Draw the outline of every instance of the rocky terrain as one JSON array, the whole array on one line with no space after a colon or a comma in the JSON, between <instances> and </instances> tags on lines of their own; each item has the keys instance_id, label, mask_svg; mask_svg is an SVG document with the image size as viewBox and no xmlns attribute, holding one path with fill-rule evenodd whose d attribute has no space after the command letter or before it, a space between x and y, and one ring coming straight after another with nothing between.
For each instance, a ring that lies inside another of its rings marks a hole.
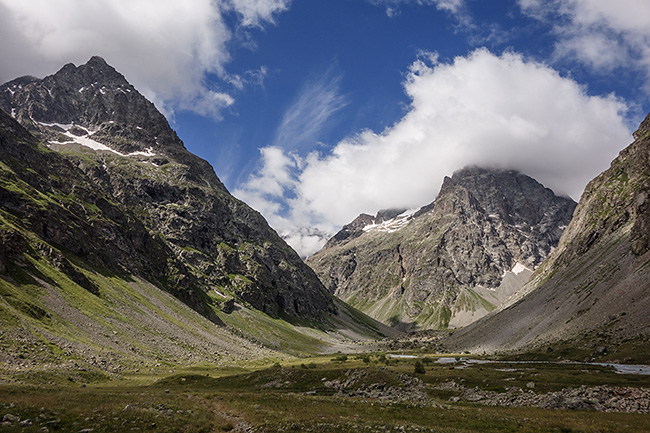
<instances>
[{"instance_id":1,"label":"rocky terrain","mask_svg":"<svg viewBox=\"0 0 650 433\"><path fill-rule=\"evenodd\" d=\"M505 392L498 392L482 390L477 387L469 389L452 381L436 386L439 390L448 390L462 393L450 399L455 402L462 401L477 402L488 406L516 407L527 406L547 409L580 410L592 410L606 412L650 413L650 390L642 388L599 386L593 387L581 386L577 388L568 388L557 392L537 393L533 392L534 382L530 382L526 390L516 387L512 387Z\"/></svg>"},{"instance_id":2,"label":"rocky terrain","mask_svg":"<svg viewBox=\"0 0 650 433\"><path fill-rule=\"evenodd\" d=\"M634 359L647 362L650 331L650 270L650 120L646 118L634 135L635 141L620 153L608 169L590 182L582 196L571 223L564 233L557 248L535 273L518 298L505 308L458 332L449 340L450 348L477 351L535 350L542 349L546 351L560 350L572 357L610 354L627 361Z\"/></svg>"},{"instance_id":3,"label":"rocky terrain","mask_svg":"<svg viewBox=\"0 0 650 433\"><path fill-rule=\"evenodd\" d=\"M367 371L363 370L348 370L345 374L343 378L323 382L323 386L335 391L334 397L352 397L372 399L376 399L385 403L406 403L410 404L427 403L430 405L436 405L429 397L426 392L426 385L419 378L404 374L397 374L398 384L390 385L382 381L373 383L371 378Z\"/></svg>"},{"instance_id":4,"label":"rocky terrain","mask_svg":"<svg viewBox=\"0 0 650 433\"><path fill-rule=\"evenodd\" d=\"M363 214L330 239L323 249L307 260L330 291L374 318L401 329L462 327L497 308L521 287L558 242L563 230L571 219L575 204L571 199L559 197L533 179L518 172L469 167L446 177L436 200L416 212L400 209L383 211L374 216Z\"/></svg>"},{"instance_id":5,"label":"rocky terrain","mask_svg":"<svg viewBox=\"0 0 650 433\"><path fill-rule=\"evenodd\" d=\"M76 358L109 371L120 365L215 362L282 356L281 352L320 350L346 339L382 336L381 326L329 295L314 273L255 211L229 194L208 163L187 151L162 114L102 58L94 57L83 66L65 65L59 72L42 80L26 76L0 86L0 321L3 348L0 361L25 368ZM323 331L336 333L332 341ZM286 321L300 323L300 329Z\"/></svg>"},{"instance_id":6,"label":"rocky terrain","mask_svg":"<svg viewBox=\"0 0 650 433\"><path fill-rule=\"evenodd\" d=\"M64 224L56 225L56 218L42 215L30 223L30 230L48 223L43 240L55 242L72 253L84 258L102 254L93 264L105 266L111 270L142 273L149 278L164 276L164 283L188 304L199 310L204 297L196 294L217 287L269 314L309 317L334 312L334 305L314 274L272 229L260 215L230 195L207 163L187 151L162 114L117 72L98 57L93 57L87 64L77 67L69 63L55 74L44 79L22 78L0 86L0 106L48 146L65 154L74 171L69 173L67 189L92 189L116 205L121 213L128 209L132 222L110 229L103 237L113 241L123 234L137 242L97 242L99 232L77 238ZM88 197L79 197L101 209L101 203ZM40 177L47 179L57 174L40 172ZM158 268L145 270L146 265ZM130 233L118 233L121 228Z\"/></svg>"}]
</instances>

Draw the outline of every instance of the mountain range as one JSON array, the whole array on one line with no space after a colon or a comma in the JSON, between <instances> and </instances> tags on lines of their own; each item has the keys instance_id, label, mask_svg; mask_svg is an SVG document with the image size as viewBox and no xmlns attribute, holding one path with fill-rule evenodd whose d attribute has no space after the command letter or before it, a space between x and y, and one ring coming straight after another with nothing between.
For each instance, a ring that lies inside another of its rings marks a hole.
<instances>
[{"instance_id":1,"label":"mountain range","mask_svg":"<svg viewBox=\"0 0 650 433\"><path fill-rule=\"evenodd\" d=\"M468 167L446 177L435 201L414 212L401 209L381 211L375 216L362 214L336 234L322 249L307 260L331 292L372 317L402 329L462 327L497 308L524 285L534 270L557 244L564 228L568 225L576 205L570 198L559 197L533 179L517 171Z\"/></svg>"},{"instance_id":2,"label":"mountain range","mask_svg":"<svg viewBox=\"0 0 650 433\"><path fill-rule=\"evenodd\" d=\"M449 351L527 353L545 356L590 359L595 356L647 360L650 353L650 296L650 116L639 126L633 143L613 161L611 167L591 182L577 205L519 171L471 166L446 177L435 200L417 210L391 209L361 215L328 240L323 249L304 262L255 210L231 195L207 162L189 152L162 114L119 73L98 56L82 66L68 65L46 78L22 77L0 86L0 330L0 362L17 366L86 364L117 373L122 368L162 368L179 364L258 362L347 349L355 342L402 336L401 331L445 329L443 344Z\"/></svg>"},{"instance_id":3,"label":"mountain range","mask_svg":"<svg viewBox=\"0 0 650 433\"><path fill-rule=\"evenodd\" d=\"M188 152L163 115L114 69L98 56L81 65L66 64L58 73L41 79L22 77L0 87L0 170L0 289L3 327L32 342L43 340L54 351L99 354L154 359L181 352L184 345L201 349L182 356L214 361L232 355L254 357L266 356L274 350L286 351L325 348L339 339L377 337L391 331L334 298L294 251L268 225L262 216L229 193L207 162ZM134 356L146 352L152 356Z\"/></svg>"}]
</instances>

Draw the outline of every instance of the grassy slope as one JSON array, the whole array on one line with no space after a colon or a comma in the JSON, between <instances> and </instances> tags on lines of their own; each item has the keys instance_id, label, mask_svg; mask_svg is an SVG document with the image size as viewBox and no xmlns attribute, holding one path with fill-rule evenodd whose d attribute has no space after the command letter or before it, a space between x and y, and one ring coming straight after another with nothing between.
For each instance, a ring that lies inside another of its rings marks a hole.
<instances>
[{"instance_id":1,"label":"grassy slope","mask_svg":"<svg viewBox=\"0 0 650 433\"><path fill-rule=\"evenodd\" d=\"M217 365L254 360L284 359L292 355L325 351L351 339L383 337L381 325L340 303L340 316L317 322L304 323L290 317L275 319L247 305L239 305L230 315L222 311L225 302L233 299L234 293L227 288L219 287L206 293L196 290L207 308L201 316L165 291L168 276L141 277L103 268L48 240L37 232L41 224L50 226L67 236L86 242L85 249L93 250L97 243L114 244L125 240L100 239L90 228L95 226L111 228L115 226L114 215L83 199L111 201L97 193L68 160L92 168L103 159L84 149L65 148L67 160L34 141L33 137L12 135L22 130L15 124L12 129L2 131L9 154L3 156L7 163L0 162L0 198L6 206L0 208L0 333L0 368L30 368L37 364L76 362L110 371L119 369L206 363ZM172 163L159 171L146 162L126 161L116 157L110 163L123 165L137 177L174 176ZM25 165L20 152L27 152L39 170L55 173L44 177ZM202 254L187 247L180 254ZM82 177L81 185L72 185L76 177ZM235 281L246 277L233 274L231 278ZM105 209L116 210L118 205L109 204ZM198 275L201 269L191 269Z\"/></svg>"},{"instance_id":2,"label":"grassy slope","mask_svg":"<svg viewBox=\"0 0 650 433\"><path fill-rule=\"evenodd\" d=\"M225 365L256 361L261 363L335 350L353 341L384 337L382 332L395 333L340 302L338 317L321 324L320 329L310 324L273 318L257 310L239 304L229 315L215 308L210 321L189 308L177 299L144 280L134 277L107 275L81 268L85 276L99 288L98 294L94 294L76 284L42 258L26 256L29 270L11 266L10 277L0 275L0 326L4 335L1 342L6 353L0 358L0 370L27 369L50 363L64 364L73 362L115 373L125 370L200 364Z\"/></svg>"}]
</instances>

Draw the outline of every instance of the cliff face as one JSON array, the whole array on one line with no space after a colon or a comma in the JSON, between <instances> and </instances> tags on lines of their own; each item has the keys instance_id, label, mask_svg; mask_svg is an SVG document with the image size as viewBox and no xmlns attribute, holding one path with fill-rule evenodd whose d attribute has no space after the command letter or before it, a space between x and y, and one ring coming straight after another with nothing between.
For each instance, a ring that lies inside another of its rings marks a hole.
<instances>
[{"instance_id":1,"label":"cliff face","mask_svg":"<svg viewBox=\"0 0 650 433\"><path fill-rule=\"evenodd\" d=\"M209 305L224 299L233 298L275 317L316 318L337 312L333 301L316 276L268 225L261 215L230 195L207 162L188 152L162 114L116 71L98 56L79 68L69 63L55 74L41 80L26 76L0 86L0 107L8 113L2 116L3 137L1 159L4 169L1 196L4 221L0 262L3 268L20 262L23 254L47 254L69 265L71 279L80 267L102 268L112 273L137 275L167 290L199 312L209 315Z\"/></svg>"},{"instance_id":2,"label":"cliff face","mask_svg":"<svg viewBox=\"0 0 650 433\"><path fill-rule=\"evenodd\" d=\"M529 177L514 171L491 170L471 166L446 178L435 202L413 213L396 210L382 212L375 217L363 214L332 238L321 251L306 261L317 273L330 291L366 313L386 323L404 327L413 326L441 328L464 326L498 307L525 283L535 267L539 265L557 243L564 228L570 220L575 204L572 200L559 197Z\"/></svg>"},{"instance_id":3,"label":"cliff face","mask_svg":"<svg viewBox=\"0 0 650 433\"><path fill-rule=\"evenodd\" d=\"M634 135L635 141L620 153L608 169L588 184L576 209L574 217L562 237L558 246L531 279L516 302L457 333L451 341L451 347L462 347L471 350L526 350L562 343L574 352L589 356L595 348L620 347L621 353L633 346L637 357L650 353L647 341L650 334L650 229L650 115Z\"/></svg>"}]
</instances>

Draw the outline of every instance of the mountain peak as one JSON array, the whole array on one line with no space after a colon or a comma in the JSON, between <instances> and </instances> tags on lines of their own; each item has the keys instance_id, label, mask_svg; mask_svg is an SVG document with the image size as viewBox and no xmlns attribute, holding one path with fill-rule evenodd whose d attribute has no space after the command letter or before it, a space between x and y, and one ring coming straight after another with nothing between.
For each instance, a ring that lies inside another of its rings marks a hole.
<instances>
[{"instance_id":1,"label":"mountain peak","mask_svg":"<svg viewBox=\"0 0 650 433\"><path fill-rule=\"evenodd\" d=\"M29 157L0 160L8 164L24 159L17 169L47 193L57 195L49 212L27 212L36 222L36 235L74 255L87 259L90 265L146 277L202 313L212 299L206 293L213 289L226 293L267 314L310 318L336 313L337 307L316 276L268 225L261 215L230 195L207 162L187 151L162 114L118 72L99 57L92 57L84 66L66 65L56 73L39 80L8 83L0 86L0 105L8 114L0 118L0 126L13 138L21 131L33 143L41 142L56 152L44 152L36 145ZM21 144L14 139L5 143L0 136L0 156L8 157L6 149L20 149ZM66 214L60 204L69 193L72 205ZM15 206L20 209L22 197L15 196ZM57 172L57 163L67 171ZM69 227L61 221L72 221ZM31 171L25 171L29 161Z\"/></svg>"},{"instance_id":2,"label":"mountain peak","mask_svg":"<svg viewBox=\"0 0 650 433\"><path fill-rule=\"evenodd\" d=\"M627 353L627 347L633 347L630 354L647 354L650 331L650 317L648 313L650 302L650 269L647 265L650 257L650 132L650 114L634 134L636 140L620 152L608 168L587 184L572 219L557 246L519 294L511 299L506 307L491 316L455 334L446 349L452 352L461 351L527 350L552 347L560 341L563 353L579 353L590 347L609 346L612 353ZM590 356L603 355L595 352Z\"/></svg>"},{"instance_id":3,"label":"mountain peak","mask_svg":"<svg viewBox=\"0 0 650 433\"><path fill-rule=\"evenodd\" d=\"M89 66L110 67L103 57L95 55L90 58L86 64L88 66Z\"/></svg>"},{"instance_id":4,"label":"mountain peak","mask_svg":"<svg viewBox=\"0 0 650 433\"><path fill-rule=\"evenodd\" d=\"M108 148L116 153L127 154L177 153L185 151L183 144L172 130L164 116L115 69L100 56L93 56L84 64L79 66L69 63L54 74L41 79L28 78L15 80L0 86L0 107L9 113L31 132L39 136L44 142L59 143L99 143L95 148ZM78 131L87 131L80 141L78 133L71 135L73 125Z\"/></svg>"},{"instance_id":5,"label":"mountain peak","mask_svg":"<svg viewBox=\"0 0 650 433\"><path fill-rule=\"evenodd\" d=\"M375 217L363 214L346 226L329 241L323 249L307 260L331 292L379 320L391 323L398 319L404 324L413 322L425 327L461 326L495 308L523 285L535 266L539 265L557 243L564 227L569 223L575 204L572 200L556 196L537 181L517 171L474 167L467 167L445 178L435 201L416 212L382 211ZM527 269L526 274L513 270Z\"/></svg>"},{"instance_id":6,"label":"mountain peak","mask_svg":"<svg viewBox=\"0 0 650 433\"><path fill-rule=\"evenodd\" d=\"M76 86L80 89L86 86L125 86L132 87L123 75L118 72L114 67L110 65L101 57L97 56L92 56L85 64L78 66L72 63L68 63L52 76L43 78L43 81L54 81L60 84L67 84Z\"/></svg>"},{"instance_id":7,"label":"mountain peak","mask_svg":"<svg viewBox=\"0 0 650 433\"><path fill-rule=\"evenodd\" d=\"M124 85L130 86L130 85L124 76L120 73L112 66L105 61L102 57L96 56L92 56L85 64L78 67L77 69L88 78L106 82L107 81Z\"/></svg>"}]
</instances>

